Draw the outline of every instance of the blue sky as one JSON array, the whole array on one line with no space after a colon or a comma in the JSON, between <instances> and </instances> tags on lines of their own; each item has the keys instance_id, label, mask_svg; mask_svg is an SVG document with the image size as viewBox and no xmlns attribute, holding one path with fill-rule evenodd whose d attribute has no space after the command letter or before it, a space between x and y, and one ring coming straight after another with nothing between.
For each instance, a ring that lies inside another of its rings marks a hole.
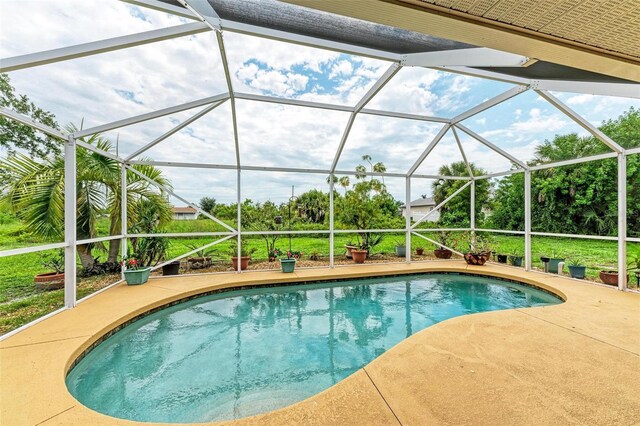
<instances>
[{"instance_id":1,"label":"blue sky","mask_svg":"<svg viewBox=\"0 0 640 426\"><path fill-rule=\"evenodd\" d=\"M92 126L227 91L221 62L212 33L198 35L10 73L14 86L44 108L55 113L61 125L70 122ZM390 64L386 62L225 32L225 40L235 91L348 105L354 105ZM0 0L0 57L6 57L175 25L185 20L112 0L52 2ZM348 113L238 100L239 143L242 163L247 165L320 168L329 168L348 118ZM513 86L502 83L419 68L403 68L367 107L450 118ZM464 124L502 148L524 160L531 159L535 145L558 134L585 131L531 91L467 120ZM406 172L440 128L437 124L360 115L356 120L338 167L351 171L365 153L386 164L389 171ZM146 156L156 160L224 164L235 164L234 143L228 102L147 152ZM202 196L212 196L224 202L235 201L235 172L165 168L177 192L195 202ZM313 187L325 187L325 176L275 173L243 172L243 199L285 201L293 184L298 193ZM197 112L198 109L113 131L104 135L119 143L118 152L126 156ZM555 94L595 125L616 117L631 106L640 107L639 100L572 94ZM489 172L508 170L509 163L468 137L460 135L467 156ZM434 174L441 165L461 159L452 136L448 135L417 172ZM395 197L404 199L403 179L386 179ZM414 194L430 193L430 181L414 181Z\"/></svg>"}]
</instances>

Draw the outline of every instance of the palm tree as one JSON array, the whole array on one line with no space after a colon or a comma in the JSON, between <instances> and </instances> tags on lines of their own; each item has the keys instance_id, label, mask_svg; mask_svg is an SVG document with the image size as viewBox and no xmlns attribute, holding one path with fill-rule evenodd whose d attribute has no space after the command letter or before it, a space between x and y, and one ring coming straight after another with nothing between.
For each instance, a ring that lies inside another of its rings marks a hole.
<instances>
[{"instance_id":1,"label":"palm tree","mask_svg":"<svg viewBox=\"0 0 640 426\"><path fill-rule=\"evenodd\" d=\"M7 179L2 183L0 201L7 204L20 219L24 221L33 234L48 240L61 241L64 237L64 158L58 155L40 162L20 153L15 153L0 160L0 168L5 169ZM78 149L76 153L77 199L77 240L96 238L96 223L99 216L106 211L110 216L110 235L120 234L120 208L121 204L120 175L120 167L117 161L83 149ZM161 216L166 219L170 214L170 207L167 200L152 188L150 184L135 173L129 171L127 175L128 207L128 219L133 222L137 219L137 206L141 200L150 200L159 205L163 212ZM96 244L82 244L77 247L82 268L91 268L95 262L92 251ZM165 186L169 186L167 179L163 176L161 171L151 166L141 166L135 165L135 169L146 176ZM107 152L112 151L111 142L99 135L94 135L83 141ZM117 239L109 242L108 262L116 262L119 248ZM76 131L75 127L69 126L69 132Z\"/></svg>"}]
</instances>

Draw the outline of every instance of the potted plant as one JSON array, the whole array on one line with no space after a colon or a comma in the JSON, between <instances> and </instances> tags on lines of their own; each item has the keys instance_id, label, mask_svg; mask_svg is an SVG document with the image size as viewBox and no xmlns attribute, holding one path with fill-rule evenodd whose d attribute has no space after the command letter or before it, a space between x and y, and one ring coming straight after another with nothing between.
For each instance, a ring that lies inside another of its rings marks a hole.
<instances>
[{"instance_id":1,"label":"potted plant","mask_svg":"<svg viewBox=\"0 0 640 426\"><path fill-rule=\"evenodd\" d=\"M509 263L513 266L521 267L523 262L523 258L520 254L519 252L515 251L510 255L509 256Z\"/></svg>"},{"instance_id":2,"label":"potted plant","mask_svg":"<svg viewBox=\"0 0 640 426\"><path fill-rule=\"evenodd\" d=\"M146 283L149 277L151 268L143 266L140 261L134 253L130 256L126 256L122 258L121 264L124 270L125 279L128 285L138 285Z\"/></svg>"},{"instance_id":3,"label":"potted plant","mask_svg":"<svg viewBox=\"0 0 640 426\"><path fill-rule=\"evenodd\" d=\"M189 269L201 269L206 268L212 265L211 255L214 251L210 249L203 249L196 245L190 244L186 246L195 251L194 256L187 258L188 266Z\"/></svg>"},{"instance_id":4,"label":"potted plant","mask_svg":"<svg viewBox=\"0 0 640 426\"><path fill-rule=\"evenodd\" d=\"M345 256L346 254L346 258L351 259L352 257L352 251L358 249L358 246L356 245L351 241L349 241L345 246L346 251Z\"/></svg>"},{"instance_id":5,"label":"potted plant","mask_svg":"<svg viewBox=\"0 0 640 426\"><path fill-rule=\"evenodd\" d=\"M619 285L618 284L618 278L619 274L617 270L601 270L599 273L599 277L601 281L605 284L615 286ZM625 273L627 282L629 281L629 277L626 273L626 270Z\"/></svg>"},{"instance_id":6,"label":"potted plant","mask_svg":"<svg viewBox=\"0 0 640 426\"><path fill-rule=\"evenodd\" d=\"M434 250L434 255L439 259L450 259L452 256L452 251L446 248L438 246ZM449 246L449 239L450 235L449 232L441 231L438 235L439 243L444 246Z\"/></svg>"},{"instance_id":7,"label":"potted plant","mask_svg":"<svg viewBox=\"0 0 640 426\"><path fill-rule=\"evenodd\" d=\"M64 288L64 266L65 262L64 253L64 249L62 249L53 254L42 255L42 266L48 268L53 271L45 273L34 275L34 281L36 289L41 290L52 290Z\"/></svg>"},{"instance_id":8,"label":"potted plant","mask_svg":"<svg viewBox=\"0 0 640 426\"><path fill-rule=\"evenodd\" d=\"M506 254L498 254L497 257L498 262L501 263L506 264L508 259L508 255Z\"/></svg>"},{"instance_id":9,"label":"potted plant","mask_svg":"<svg viewBox=\"0 0 640 426\"><path fill-rule=\"evenodd\" d=\"M354 249L351 250L352 256L353 261L358 264L360 264L364 263L367 257L369 252L366 246L367 245L362 245Z\"/></svg>"},{"instance_id":10,"label":"potted plant","mask_svg":"<svg viewBox=\"0 0 640 426\"><path fill-rule=\"evenodd\" d=\"M548 272L553 273L559 273L558 269L559 263L564 262L565 262L565 258L559 258L555 252L552 252L552 256L549 258L548 265Z\"/></svg>"},{"instance_id":11,"label":"potted plant","mask_svg":"<svg viewBox=\"0 0 640 426\"><path fill-rule=\"evenodd\" d=\"M464 258L467 264L481 266L485 264L488 260L490 256L491 252L490 243L488 239L481 236L477 236L473 238L466 234L465 238L469 243L469 250L464 253Z\"/></svg>"},{"instance_id":12,"label":"potted plant","mask_svg":"<svg viewBox=\"0 0 640 426\"><path fill-rule=\"evenodd\" d=\"M416 253L418 256L422 256L424 253L424 248L419 246L416 249Z\"/></svg>"},{"instance_id":13,"label":"potted plant","mask_svg":"<svg viewBox=\"0 0 640 426\"><path fill-rule=\"evenodd\" d=\"M165 276L178 275L179 273L180 266L180 262L181 261L178 260L171 262L162 266L162 275Z\"/></svg>"},{"instance_id":14,"label":"potted plant","mask_svg":"<svg viewBox=\"0 0 640 426\"><path fill-rule=\"evenodd\" d=\"M584 279L586 275L586 266L580 264L576 258L569 258L568 263L569 273L572 278L580 279Z\"/></svg>"},{"instance_id":15,"label":"potted plant","mask_svg":"<svg viewBox=\"0 0 640 426\"><path fill-rule=\"evenodd\" d=\"M248 249L245 244L241 246L240 269L243 270L247 269L251 256L256 250L255 248ZM229 253L232 258L232 264L234 270L238 270L238 247L237 242L234 241L231 245L229 249Z\"/></svg>"},{"instance_id":16,"label":"potted plant","mask_svg":"<svg viewBox=\"0 0 640 426\"><path fill-rule=\"evenodd\" d=\"M396 242L395 246L395 250L396 256L401 257L405 257L406 255L406 246L404 242L400 241L401 242Z\"/></svg>"},{"instance_id":17,"label":"potted plant","mask_svg":"<svg viewBox=\"0 0 640 426\"><path fill-rule=\"evenodd\" d=\"M268 252L268 261L270 262L274 262L282 253L279 248L274 248Z\"/></svg>"},{"instance_id":18,"label":"potted plant","mask_svg":"<svg viewBox=\"0 0 640 426\"><path fill-rule=\"evenodd\" d=\"M294 272L295 267L297 259L299 259L303 254L302 252L290 250L286 252L286 259L282 258L280 259L282 271L284 273L290 273Z\"/></svg>"}]
</instances>

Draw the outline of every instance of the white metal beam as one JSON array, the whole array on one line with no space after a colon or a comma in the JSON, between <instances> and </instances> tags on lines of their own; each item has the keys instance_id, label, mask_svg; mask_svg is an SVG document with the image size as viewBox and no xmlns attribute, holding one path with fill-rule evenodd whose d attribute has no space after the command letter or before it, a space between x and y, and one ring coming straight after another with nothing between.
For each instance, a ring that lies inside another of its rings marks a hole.
<instances>
[{"instance_id":1,"label":"white metal beam","mask_svg":"<svg viewBox=\"0 0 640 426\"><path fill-rule=\"evenodd\" d=\"M211 104L229 98L229 93L223 93L218 95L197 100L178 105L123 119L79 131L74 133L74 137L78 138L104 132L123 127L173 114L195 108Z\"/></svg>"},{"instance_id":2,"label":"white metal beam","mask_svg":"<svg viewBox=\"0 0 640 426\"><path fill-rule=\"evenodd\" d=\"M467 169L470 178L474 178L474 174L472 170L463 148L455 127L452 127L452 132L454 136L457 145Z\"/></svg>"},{"instance_id":3,"label":"white metal beam","mask_svg":"<svg viewBox=\"0 0 640 426\"><path fill-rule=\"evenodd\" d=\"M138 6L143 7L162 12L178 16L189 19L193 19L197 20L199 18L193 12L180 6L176 6L171 4L156 0L121 0L123 2Z\"/></svg>"},{"instance_id":4,"label":"white metal beam","mask_svg":"<svg viewBox=\"0 0 640 426\"><path fill-rule=\"evenodd\" d=\"M356 116L371 100L390 80L400 70L401 66L394 62L377 81L373 85L355 106L353 111L349 118L333 161L329 172L334 173L354 122Z\"/></svg>"},{"instance_id":5,"label":"white metal beam","mask_svg":"<svg viewBox=\"0 0 640 426\"><path fill-rule=\"evenodd\" d=\"M525 170L529 168L526 164L512 155L498 147L460 123L455 126L495 152L501 155Z\"/></svg>"},{"instance_id":6,"label":"white metal beam","mask_svg":"<svg viewBox=\"0 0 640 426\"><path fill-rule=\"evenodd\" d=\"M0 60L0 73L8 72L93 55L161 41L205 32L210 29L204 24L199 22L186 24L118 37L39 52L7 58Z\"/></svg>"},{"instance_id":7,"label":"white metal beam","mask_svg":"<svg viewBox=\"0 0 640 426\"><path fill-rule=\"evenodd\" d=\"M412 166L409 170L407 174L408 176L412 176L415 172L420 166L429 154L435 147L444 136L451 126L449 124L445 124L442 128L427 147Z\"/></svg>"},{"instance_id":8,"label":"white metal beam","mask_svg":"<svg viewBox=\"0 0 640 426\"><path fill-rule=\"evenodd\" d=\"M414 120L438 123L449 123L450 119L441 117L437 117L420 115L416 114L404 113L392 111L379 110L363 108L360 112L360 114L364 114L378 116L383 116L395 118Z\"/></svg>"},{"instance_id":9,"label":"white metal beam","mask_svg":"<svg viewBox=\"0 0 640 426\"><path fill-rule=\"evenodd\" d=\"M532 81L529 79L508 75L492 71L468 67L450 66L443 66L441 67L434 67L434 69L464 75L509 83L524 85L529 85Z\"/></svg>"},{"instance_id":10,"label":"white metal beam","mask_svg":"<svg viewBox=\"0 0 640 426\"><path fill-rule=\"evenodd\" d=\"M624 149L601 131L594 126L558 99L545 90L535 90L538 94L590 133L614 151L618 153L623 152Z\"/></svg>"},{"instance_id":11,"label":"white metal beam","mask_svg":"<svg viewBox=\"0 0 640 426\"><path fill-rule=\"evenodd\" d=\"M259 26L222 19L221 22L221 29L225 31L254 36L262 38L333 51L360 56L396 62L400 62L402 58L400 54L339 42L287 32ZM198 15L185 8L181 8L162 2L155 0L121 0L129 3L180 16L191 19L201 19Z\"/></svg>"},{"instance_id":12,"label":"white metal beam","mask_svg":"<svg viewBox=\"0 0 640 426\"><path fill-rule=\"evenodd\" d=\"M448 66L492 67L520 67L529 62L529 58L524 56L500 51L494 49L479 47L481 48L473 48L439 51L404 54L401 64L405 66L435 67Z\"/></svg>"},{"instance_id":13,"label":"white metal beam","mask_svg":"<svg viewBox=\"0 0 640 426\"><path fill-rule=\"evenodd\" d=\"M405 261L409 264L411 261L412 250L411 239L411 185L411 177L407 176L405 179Z\"/></svg>"},{"instance_id":14,"label":"white metal beam","mask_svg":"<svg viewBox=\"0 0 640 426\"><path fill-rule=\"evenodd\" d=\"M420 232L412 231L413 234L430 242L438 247L442 247L443 248L451 251L456 254L460 256L465 256L460 252L452 248L442 244L419 233ZM457 230L459 229L454 229L451 231L464 231L463 229ZM430 230L426 230L423 231L438 231L436 230Z\"/></svg>"},{"instance_id":15,"label":"white metal beam","mask_svg":"<svg viewBox=\"0 0 640 426\"><path fill-rule=\"evenodd\" d=\"M211 219L222 226L231 231L235 233L237 231L233 228L209 213L203 210L195 204L190 202L184 198L178 195L173 191L167 187L148 177L131 166L127 165L127 169L131 171L140 177L163 191L171 195L185 203L189 206L193 208L201 214Z\"/></svg>"},{"instance_id":16,"label":"white metal beam","mask_svg":"<svg viewBox=\"0 0 640 426\"><path fill-rule=\"evenodd\" d=\"M64 283L64 303L65 307L70 308L74 307L76 303L76 265L77 249L76 244L77 234L76 219L77 211L77 194L76 190L77 186L76 165L76 146L74 136L69 136L67 141L64 146L64 230L66 247L65 248L65 255L64 270L65 274Z\"/></svg>"},{"instance_id":17,"label":"white metal beam","mask_svg":"<svg viewBox=\"0 0 640 426\"><path fill-rule=\"evenodd\" d=\"M121 209L121 233L123 237L120 242L121 257L123 258L127 256L128 248L127 238L128 230L128 216L127 212L128 208L128 187L127 170L126 165L122 162L120 171ZM125 279L124 272L124 268L121 268L121 279Z\"/></svg>"},{"instance_id":18,"label":"white metal beam","mask_svg":"<svg viewBox=\"0 0 640 426\"><path fill-rule=\"evenodd\" d=\"M68 137L66 133L57 129L51 127L37 122L26 116L9 109L0 106L0 114L15 121L19 122L42 132L47 135L55 138L61 141L66 142Z\"/></svg>"},{"instance_id":19,"label":"white metal beam","mask_svg":"<svg viewBox=\"0 0 640 426\"><path fill-rule=\"evenodd\" d=\"M61 248L65 248L67 245L67 243L54 243L50 244L42 245L27 247L5 250L0 250L0 258L5 257L24 254Z\"/></svg>"},{"instance_id":20,"label":"white metal beam","mask_svg":"<svg viewBox=\"0 0 640 426\"><path fill-rule=\"evenodd\" d=\"M195 121L207 114L219 106L227 100L223 100L214 103L195 114L178 125L152 141L137 150L126 158L125 161L129 161L150 149L154 146L166 139L172 135L178 132L190 124Z\"/></svg>"},{"instance_id":21,"label":"white metal beam","mask_svg":"<svg viewBox=\"0 0 640 426\"><path fill-rule=\"evenodd\" d=\"M466 183L439 204L413 224L411 227L412 230L415 230L418 224L420 224L446 204L457 195L469 186L471 185L472 181L469 181Z\"/></svg>"},{"instance_id":22,"label":"white metal beam","mask_svg":"<svg viewBox=\"0 0 640 426\"><path fill-rule=\"evenodd\" d=\"M355 108L351 106L339 105L292 99L280 98L272 96L261 95L238 92L234 92L234 97L238 99L262 102L286 105L314 108L338 111L353 112Z\"/></svg>"},{"instance_id":23,"label":"white metal beam","mask_svg":"<svg viewBox=\"0 0 640 426\"><path fill-rule=\"evenodd\" d=\"M484 111L507 100L512 98L528 90L528 86L516 86L468 110L462 113L451 119L451 124L455 124L467 119Z\"/></svg>"},{"instance_id":24,"label":"white metal beam","mask_svg":"<svg viewBox=\"0 0 640 426\"><path fill-rule=\"evenodd\" d=\"M525 269L526 271L530 271L532 267L532 247L531 230L532 226L531 207L531 170L525 170L524 179L524 226L525 232L524 247Z\"/></svg>"},{"instance_id":25,"label":"white metal beam","mask_svg":"<svg viewBox=\"0 0 640 426\"><path fill-rule=\"evenodd\" d=\"M623 152L618 155L617 179L618 181L617 195L618 207L618 290L624 290L627 288L627 249L626 245L627 229L627 169L626 156Z\"/></svg>"},{"instance_id":26,"label":"white metal beam","mask_svg":"<svg viewBox=\"0 0 640 426\"><path fill-rule=\"evenodd\" d=\"M543 80L533 80L531 84L532 89L551 91L588 94L594 95L611 96L640 99L640 84L622 83L605 83L593 82L571 81Z\"/></svg>"}]
</instances>

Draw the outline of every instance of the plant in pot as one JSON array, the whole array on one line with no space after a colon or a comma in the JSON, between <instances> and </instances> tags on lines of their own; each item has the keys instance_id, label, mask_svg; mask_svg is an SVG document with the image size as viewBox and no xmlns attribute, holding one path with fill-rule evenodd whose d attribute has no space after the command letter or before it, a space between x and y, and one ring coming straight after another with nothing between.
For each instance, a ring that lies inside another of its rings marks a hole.
<instances>
[{"instance_id":1,"label":"plant in pot","mask_svg":"<svg viewBox=\"0 0 640 426\"><path fill-rule=\"evenodd\" d=\"M601 270L599 273L599 277L601 281L605 284L613 286L618 286L618 281L619 271L612 269L610 270ZM627 282L629 281L629 277L625 270L625 273Z\"/></svg>"},{"instance_id":2,"label":"plant in pot","mask_svg":"<svg viewBox=\"0 0 640 426\"><path fill-rule=\"evenodd\" d=\"M284 273L290 273L294 272L295 267L297 259L300 259L303 253L299 251L290 250L286 252L286 258L282 258L280 259L282 271Z\"/></svg>"},{"instance_id":3,"label":"plant in pot","mask_svg":"<svg viewBox=\"0 0 640 426\"><path fill-rule=\"evenodd\" d=\"M359 264L363 264L365 261L369 253L369 248L366 244L362 243L357 248L352 250L352 258L355 263Z\"/></svg>"},{"instance_id":4,"label":"plant in pot","mask_svg":"<svg viewBox=\"0 0 640 426\"><path fill-rule=\"evenodd\" d=\"M144 266L140 259L134 254L122 257L121 264L124 270L125 279L128 285L138 285L146 283L149 277L151 268L148 266Z\"/></svg>"},{"instance_id":5,"label":"plant in pot","mask_svg":"<svg viewBox=\"0 0 640 426\"><path fill-rule=\"evenodd\" d=\"M348 241L345 245L346 252L345 255L347 259L352 259L352 251L358 249L358 246L354 243L352 241Z\"/></svg>"},{"instance_id":6,"label":"plant in pot","mask_svg":"<svg viewBox=\"0 0 640 426\"><path fill-rule=\"evenodd\" d=\"M424 247L419 246L417 247L416 248L416 253L418 256L422 256L424 253Z\"/></svg>"},{"instance_id":7,"label":"plant in pot","mask_svg":"<svg viewBox=\"0 0 640 426\"><path fill-rule=\"evenodd\" d=\"M434 255L439 259L450 259L452 255L452 251L441 246L437 246L434 250ZM450 233L445 231L438 232L438 237L439 243L443 246L450 246Z\"/></svg>"},{"instance_id":8,"label":"plant in pot","mask_svg":"<svg viewBox=\"0 0 640 426\"><path fill-rule=\"evenodd\" d=\"M501 263L506 264L508 260L508 255L506 254L497 254L497 259L498 263Z\"/></svg>"},{"instance_id":9,"label":"plant in pot","mask_svg":"<svg viewBox=\"0 0 640 426\"><path fill-rule=\"evenodd\" d=\"M190 244L186 246L194 251L194 255L187 258L188 268L191 269L201 269L209 267L212 265L212 255L214 251L211 249L203 249L198 245Z\"/></svg>"},{"instance_id":10,"label":"plant in pot","mask_svg":"<svg viewBox=\"0 0 640 426\"><path fill-rule=\"evenodd\" d=\"M464 254L464 258L467 264L481 266L487 262L491 254L491 244L488 238L479 235L474 237L469 234L465 234L464 239L468 244L469 249Z\"/></svg>"},{"instance_id":11,"label":"plant in pot","mask_svg":"<svg viewBox=\"0 0 640 426\"><path fill-rule=\"evenodd\" d=\"M556 252L552 252L552 256L549 258L548 263L548 272L557 274L558 273L559 273L558 269L559 263L564 262L565 262L565 258L559 258Z\"/></svg>"},{"instance_id":12,"label":"plant in pot","mask_svg":"<svg viewBox=\"0 0 640 426\"><path fill-rule=\"evenodd\" d=\"M401 257L405 257L406 255L406 245L404 241L396 241L394 249L395 249L395 252L396 256Z\"/></svg>"},{"instance_id":13,"label":"plant in pot","mask_svg":"<svg viewBox=\"0 0 640 426\"><path fill-rule=\"evenodd\" d=\"M247 270L248 266L251 256L256 250L255 248L248 249L245 244L241 246L240 259L238 257L238 245L235 240L229 247L229 254L232 258L232 264L234 270L238 270L238 260L240 260L240 270Z\"/></svg>"},{"instance_id":14,"label":"plant in pot","mask_svg":"<svg viewBox=\"0 0 640 426\"><path fill-rule=\"evenodd\" d=\"M513 266L521 267L523 262L523 257L520 252L516 251L515 251L510 255L509 256L509 263Z\"/></svg>"},{"instance_id":15,"label":"plant in pot","mask_svg":"<svg viewBox=\"0 0 640 426\"><path fill-rule=\"evenodd\" d=\"M586 275L586 266L581 264L579 260L572 256L567 259L568 266L569 270L569 273L572 278L580 279L584 279Z\"/></svg>"},{"instance_id":16,"label":"plant in pot","mask_svg":"<svg viewBox=\"0 0 640 426\"><path fill-rule=\"evenodd\" d=\"M42 256L41 260L42 266L51 270L51 272L44 273L35 275L34 278L35 287L39 290L52 290L64 288L64 268L65 262L64 253L64 249L60 249L54 254L47 254Z\"/></svg>"},{"instance_id":17,"label":"plant in pot","mask_svg":"<svg viewBox=\"0 0 640 426\"><path fill-rule=\"evenodd\" d=\"M273 248L273 250L268 251L268 261L271 262L275 262L276 259L282 254L281 250L277 248Z\"/></svg>"}]
</instances>

